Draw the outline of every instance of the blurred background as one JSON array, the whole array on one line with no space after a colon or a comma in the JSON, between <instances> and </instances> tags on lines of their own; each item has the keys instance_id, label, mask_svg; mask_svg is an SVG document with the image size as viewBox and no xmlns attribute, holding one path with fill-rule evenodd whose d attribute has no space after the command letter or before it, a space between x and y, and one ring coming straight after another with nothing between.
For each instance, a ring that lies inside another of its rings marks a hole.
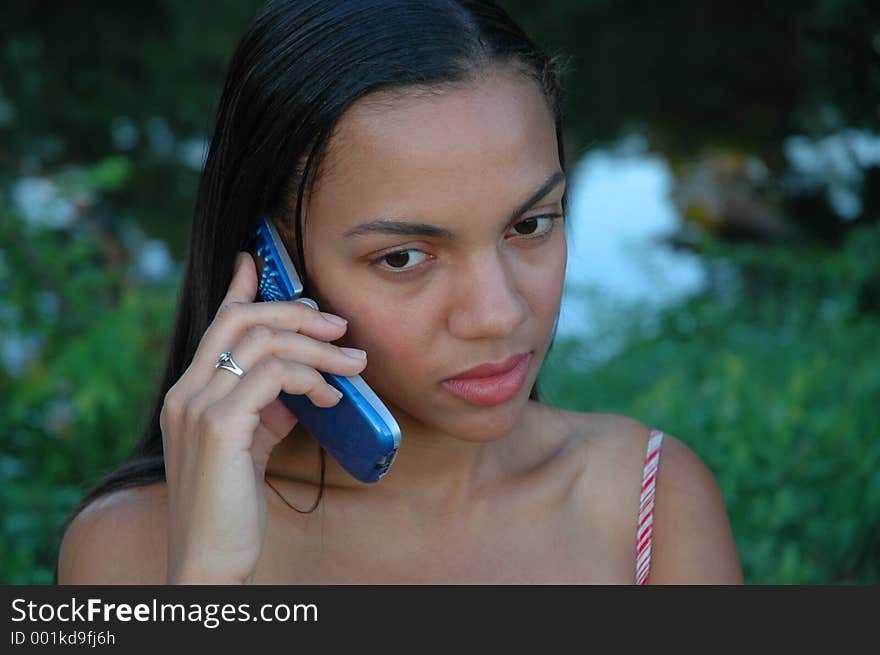
<instances>
[{"instance_id":1,"label":"blurred background","mask_svg":"<svg viewBox=\"0 0 880 655\"><path fill-rule=\"evenodd\" d=\"M877 584L880 572L880 4L863 0L697 1L513 0L500 2L540 44L566 61L568 165L570 174L569 270L557 337L540 378L547 403L585 411L625 414L679 437L701 456L718 478L727 504L748 584ZM50 583L64 518L91 483L124 459L145 424L167 346L197 182L229 57L260 3L255 0L80 2L8 3L0 26L0 583Z\"/></svg>"}]
</instances>

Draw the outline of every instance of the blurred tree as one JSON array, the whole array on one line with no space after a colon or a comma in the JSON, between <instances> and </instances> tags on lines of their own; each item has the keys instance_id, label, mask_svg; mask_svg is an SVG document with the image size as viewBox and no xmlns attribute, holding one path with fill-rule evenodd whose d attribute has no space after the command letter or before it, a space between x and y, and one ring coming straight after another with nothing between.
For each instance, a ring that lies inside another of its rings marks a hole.
<instances>
[{"instance_id":1,"label":"blurred tree","mask_svg":"<svg viewBox=\"0 0 880 655\"><path fill-rule=\"evenodd\" d=\"M125 156L115 156L88 167L67 167L58 175L19 182L37 187L44 201L19 213L0 203L0 509L0 583L51 583L63 519L84 492L100 475L124 460L144 427L165 354L180 275L172 264L163 271L149 260L149 250L130 221L118 220L122 240L101 225L101 195L123 188L133 173Z\"/></svg>"},{"instance_id":2,"label":"blurred tree","mask_svg":"<svg viewBox=\"0 0 880 655\"><path fill-rule=\"evenodd\" d=\"M567 0L538 4L524 0L501 0L501 4L518 18L536 39L574 57L569 86L569 115L585 143L615 138L634 123L647 129L664 151L674 154L696 153L711 144L765 153L777 148L782 137L796 133L819 135L845 126L880 128L880 4L859 0L784 0L774 3L734 0L701 3L685 0L655 3L641 1Z\"/></svg>"},{"instance_id":3,"label":"blurred tree","mask_svg":"<svg viewBox=\"0 0 880 655\"><path fill-rule=\"evenodd\" d=\"M117 151L129 155L138 174L116 197L116 209L131 213L155 235L166 239L178 255L183 252L201 160L229 59L240 36L262 3L255 0L182 1L158 0L147 3L120 3L107 0L84 0L79 2L13 3L4 7L0 34L0 176L33 175L51 171L63 164L93 162Z\"/></svg>"},{"instance_id":4,"label":"blurred tree","mask_svg":"<svg viewBox=\"0 0 880 655\"><path fill-rule=\"evenodd\" d=\"M540 4L527 0L501 0L501 4L517 17L536 40L573 57L568 78L568 120L581 142L590 146L611 140L634 128L647 134L652 145L678 165L710 151L757 155L782 196L778 209L803 235L835 244L856 224L876 221L877 172L868 166L860 190L862 210L855 220L843 221L824 199L826 195L783 185L787 167L784 149L785 138L798 134L816 138L848 128L880 129L880 3L863 0L785 0L769 3L752 0L721 0L709 3L680 0L658 3L635 0L562 0Z\"/></svg>"},{"instance_id":5,"label":"blurred tree","mask_svg":"<svg viewBox=\"0 0 880 655\"><path fill-rule=\"evenodd\" d=\"M876 220L877 174L869 167L860 188L862 212L852 221L842 221L819 191L785 187L784 139L795 134L817 137L847 128L879 129L880 114L880 5L866 0L784 0L774 3L727 0L709 3L680 0L668 2L572 0L538 3L525 0L500 0L537 41L572 58L567 80L569 126L578 143L593 147L635 129L645 133L654 147L679 165L710 150L758 157L781 194L776 210L797 226L793 232L834 243L856 223ZM168 238L177 254L182 252L197 175L227 62L242 31L262 4L256 0L129 3L90 0L76 3L17 3L5 8L0 30L0 165L28 175L65 161L93 161L120 149L131 156L139 173L119 206L133 207L153 234ZM760 211L745 221L761 221Z\"/></svg>"}]
</instances>

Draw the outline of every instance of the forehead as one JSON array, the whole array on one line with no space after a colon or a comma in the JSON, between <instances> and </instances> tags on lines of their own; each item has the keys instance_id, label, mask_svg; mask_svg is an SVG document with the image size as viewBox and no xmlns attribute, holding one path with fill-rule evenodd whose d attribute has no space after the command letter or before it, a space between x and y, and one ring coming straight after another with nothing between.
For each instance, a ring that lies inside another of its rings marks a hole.
<instances>
[{"instance_id":1,"label":"forehead","mask_svg":"<svg viewBox=\"0 0 880 655\"><path fill-rule=\"evenodd\" d=\"M338 123L319 174L309 209L341 230L375 215L393 213L406 216L418 212L437 221L470 205L492 208L495 202L499 216L559 168L554 119L538 83L509 66L472 81L437 92L410 94L374 94L357 101Z\"/></svg>"}]
</instances>

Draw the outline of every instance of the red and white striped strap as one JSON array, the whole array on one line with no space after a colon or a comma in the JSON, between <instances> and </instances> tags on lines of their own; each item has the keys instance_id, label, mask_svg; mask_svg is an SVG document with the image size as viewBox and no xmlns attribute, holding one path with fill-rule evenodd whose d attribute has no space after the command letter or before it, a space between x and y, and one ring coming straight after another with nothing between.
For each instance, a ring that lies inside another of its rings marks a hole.
<instances>
[{"instance_id":1,"label":"red and white striped strap","mask_svg":"<svg viewBox=\"0 0 880 655\"><path fill-rule=\"evenodd\" d=\"M651 543L653 528L653 514L656 478L658 468L663 432L652 429L648 440L646 457L643 475L638 518L636 570L636 580L638 585L646 585L650 567Z\"/></svg>"}]
</instances>

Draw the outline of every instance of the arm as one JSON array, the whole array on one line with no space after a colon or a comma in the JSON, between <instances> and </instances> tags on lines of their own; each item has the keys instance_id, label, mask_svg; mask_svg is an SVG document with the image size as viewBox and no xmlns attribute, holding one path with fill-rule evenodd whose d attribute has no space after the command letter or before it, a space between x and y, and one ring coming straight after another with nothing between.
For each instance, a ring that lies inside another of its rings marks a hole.
<instances>
[{"instance_id":1,"label":"arm","mask_svg":"<svg viewBox=\"0 0 880 655\"><path fill-rule=\"evenodd\" d=\"M743 577L740 562L722 494L714 476L698 456L677 438L665 433L662 444L655 494L653 537L649 584L743 584Z\"/></svg>"}]
</instances>

